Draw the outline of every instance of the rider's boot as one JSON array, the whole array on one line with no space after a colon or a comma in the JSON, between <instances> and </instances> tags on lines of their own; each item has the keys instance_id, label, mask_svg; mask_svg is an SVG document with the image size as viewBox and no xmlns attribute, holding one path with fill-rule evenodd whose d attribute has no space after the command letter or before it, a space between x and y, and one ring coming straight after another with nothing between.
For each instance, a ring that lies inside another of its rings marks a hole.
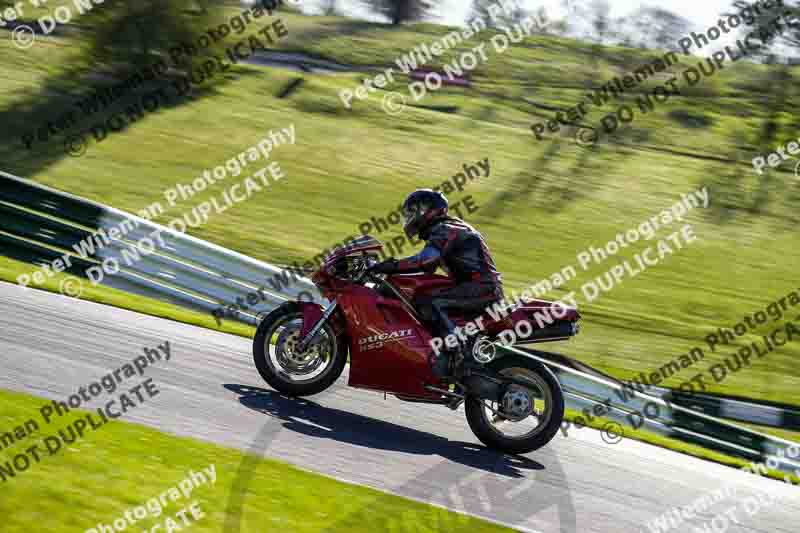
<instances>
[{"instance_id":1,"label":"rider's boot","mask_svg":"<svg viewBox=\"0 0 800 533\"><path fill-rule=\"evenodd\" d=\"M476 337L471 337L463 342L459 342L457 347L451 348L445 348L438 354L432 352L430 355L430 364L434 375L440 379L458 382L467 374L471 371L483 369L483 365L477 362L472 355L472 351Z\"/></svg>"},{"instance_id":2,"label":"rider's boot","mask_svg":"<svg viewBox=\"0 0 800 533\"><path fill-rule=\"evenodd\" d=\"M459 348L460 352L459 353L458 363L455 367L454 372L456 378L461 379L471 371L483 369L483 365L475 360L473 354L473 350L476 340L476 336L471 336L465 341L460 343Z\"/></svg>"},{"instance_id":3,"label":"rider's boot","mask_svg":"<svg viewBox=\"0 0 800 533\"><path fill-rule=\"evenodd\" d=\"M458 348L446 348L437 353L432 351L429 357L429 362L433 374L438 378L443 380L452 377L455 364L460 355Z\"/></svg>"}]
</instances>

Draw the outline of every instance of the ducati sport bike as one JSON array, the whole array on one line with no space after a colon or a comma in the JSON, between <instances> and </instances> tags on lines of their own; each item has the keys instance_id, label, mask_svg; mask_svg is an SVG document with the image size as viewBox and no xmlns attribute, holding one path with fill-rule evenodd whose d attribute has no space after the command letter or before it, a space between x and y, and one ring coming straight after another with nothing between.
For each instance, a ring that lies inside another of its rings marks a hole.
<instances>
[{"instance_id":1,"label":"ducati sport bike","mask_svg":"<svg viewBox=\"0 0 800 533\"><path fill-rule=\"evenodd\" d=\"M489 447L510 453L527 453L546 445L558 431L564 415L564 396L557 378L546 366L500 339L515 338L516 345L565 340L577 334L580 315L576 309L541 300L519 306L507 313L449 313L451 320L460 328L469 322L482 324L482 329L470 339L469 348L473 361L464 371L440 380L433 374L430 364L432 334L413 305L415 296L451 286L455 283L450 277L434 274L379 275L370 272L369 267L376 263L383 245L373 237L364 236L328 255L311 279L330 303L326 306L311 302L288 301L271 312L259 324L254 341L254 362L262 378L274 389L289 396L307 396L325 391L340 377L350 356L348 386L391 394L403 401L445 405L456 411L463 404L469 426L478 439ZM537 327L536 313L549 315L550 322ZM507 335L508 331L525 331L525 336ZM514 328L527 321L527 328Z\"/></svg>"}]
</instances>

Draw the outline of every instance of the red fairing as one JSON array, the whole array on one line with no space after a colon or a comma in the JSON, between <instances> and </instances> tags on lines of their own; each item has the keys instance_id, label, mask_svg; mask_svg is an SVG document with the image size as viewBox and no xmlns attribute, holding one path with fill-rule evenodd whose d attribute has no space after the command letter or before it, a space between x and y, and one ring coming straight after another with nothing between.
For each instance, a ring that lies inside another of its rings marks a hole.
<instances>
[{"instance_id":1,"label":"red fairing","mask_svg":"<svg viewBox=\"0 0 800 533\"><path fill-rule=\"evenodd\" d=\"M439 394L432 394L424 389L425 384L440 385L439 380L433 376L428 361L430 334L404 307L399 300L382 297L367 287L354 286L347 294L340 294L337 299L345 316L350 344L351 365L348 385L426 398L438 398Z\"/></svg>"},{"instance_id":2,"label":"red fairing","mask_svg":"<svg viewBox=\"0 0 800 533\"><path fill-rule=\"evenodd\" d=\"M300 334L301 338L308 334L318 320L323 316L323 308L318 304L310 302L298 302L298 305L301 306L303 314L303 322L302 329Z\"/></svg>"},{"instance_id":3,"label":"red fairing","mask_svg":"<svg viewBox=\"0 0 800 533\"><path fill-rule=\"evenodd\" d=\"M382 391L419 399L441 400L441 394L426 390L425 385L444 388L441 381L432 374L428 356L434 351L430 343L432 336L416 317L414 311L384 288L381 292L337 274L337 269L345 262L367 252L380 250L382 245L369 236L360 239L356 245L338 250L329 256L319 270L311 278L329 300L336 300L338 308L331 318L337 335L345 337L349 345L350 359L349 386ZM485 332L493 336L512 327L521 320L528 320L537 330L542 329L543 337L564 338L536 325L536 318L544 319L544 326L577 321L580 316L576 310L551 302L538 300L512 311L501 312L495 321L488 312L481 315ZM413 302L415 296L455 285L450 277L434 274L391 275L387 280L408 302ZM323 314L323 309L317 304L306 302L301 304L303 312L303 324L302 335L306 335ZM459 327L477 319L479 315L461 316L451 313L450 317Z\"/></svg>"},{"instance_id":4,"label":"red fairing","mask_svg":"<svg viewBox=\"0 0 800 533\"><path fill-rule=\"evenodd\" d=\"M322 267L324 269L332 265L335 261L344 256L357 254L365 252L377 251L382 249L382 245L376 241L367 241L369 242L360 243L356 242L346 246L336 249L327 256Z\"/></svg>"}]
</instances>

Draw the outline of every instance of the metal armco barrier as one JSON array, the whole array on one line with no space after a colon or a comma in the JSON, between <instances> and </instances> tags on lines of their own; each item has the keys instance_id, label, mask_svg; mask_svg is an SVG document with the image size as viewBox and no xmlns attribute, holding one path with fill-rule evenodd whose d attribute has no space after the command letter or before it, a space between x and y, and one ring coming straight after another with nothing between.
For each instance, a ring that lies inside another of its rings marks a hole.
<instances>
[{"instance_id":1,"label":"metal armco barrier","mask_svg":"<svg viewBox=\"0 0 800 533\"><path fill-rule=\"evenodd\" d=\"M621 382L562 356L531 350L509 349L543 363L556 373L567 397L568 407L579 410L605 404L610 405L611 409L605 417L631 427L640 428L672 438L695 444L758 463L765 462L768 457L774 457L779 470L800 476L800 462L786 457L785 451L796 443L754 431L682 406L672 401L672 390L660 389L645 393L630 389Z\"/></svg>"},{"instance_id":2,"label":"metal armco barrier","mask_svg":"<svg viewBox=\"0 0 800 533\"><path fill-rule=\"evenodd\" d=\"M324 300L311 282L305 278L295 279L279 268L106 206L86 200L0 172L0 244L3 255L38 265L47 264L68 252L72 254L73 267L66 270L72 275L87 277L86 271L112 258L122 266L118 273L105 276L101 283L126 291L209 313L240 301L244 302L261 287L267 299L225 318L255 325L259 315L287 300L300 298L304 293L319 302ZM659 388L647 393L632 391L621 395L622 383L578 362L555 354L509 348L514 351L542 362L557 374L564 388L569 407L580 411L602 403L612 406L606 417L628 426L645 427L650 431L687 442L691 442L751 461L760 462L785 450L795 443L749 430L678 404L686 401L686 397L671 399L671 391ZM101 228L105 232L124 225L129 229L126 235L82 258L72 248ZM150 253L141 247L140 240L158 230L165 244ZM784 458L776 461L782 471L800 474L800 463ZM122 255L133 256L141 258L128 266ZM283 276L289 283L272 284L276 276Z\"/></svg>"},{"instance_id":3,"label":"metal armco barrier","mask_svg":"<svg viewBox=\"0 0 800 533\"><path fill-rule=\"evenodd\" d=\"M98 279L102 271L101 284L208 313L232 305L240 308L223 318L256 325L259 315L290 299L304 298L316 301L324 300L309 280L290 275L281 269L124 212L0 172L0 241L4 255L38 265L48 264L65 254L70 254L73 265L67 272L88 279L93 271ZM121 236L81 257L74 247L101 230L107 235L115 227ZM151 236L156 231L164 245L151 250L141 245L141 239ZM119 272L109 274L101 270L103 261L119 265ZM260 288L263 295L256 304L248 301Z\"/></svg>"}]
</instances>

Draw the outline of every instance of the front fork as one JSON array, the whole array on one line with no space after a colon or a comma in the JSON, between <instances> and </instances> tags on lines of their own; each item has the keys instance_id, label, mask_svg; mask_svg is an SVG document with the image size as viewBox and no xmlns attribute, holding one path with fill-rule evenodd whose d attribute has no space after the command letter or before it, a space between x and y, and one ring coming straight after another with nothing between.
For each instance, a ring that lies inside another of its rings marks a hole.
<instances>
[{"instance_id":1,"label":"front fork","mask_svg":"<svg viewBox=\"0 0 800 533\"><path fill-rule=\"evenodd\" d=\"M303 353L310 345L329 319L338 308L338 304L335 298L325 310L322 315L307 334L300 340L295 349L297 353Z\"/></svg>"}]
</instances>

